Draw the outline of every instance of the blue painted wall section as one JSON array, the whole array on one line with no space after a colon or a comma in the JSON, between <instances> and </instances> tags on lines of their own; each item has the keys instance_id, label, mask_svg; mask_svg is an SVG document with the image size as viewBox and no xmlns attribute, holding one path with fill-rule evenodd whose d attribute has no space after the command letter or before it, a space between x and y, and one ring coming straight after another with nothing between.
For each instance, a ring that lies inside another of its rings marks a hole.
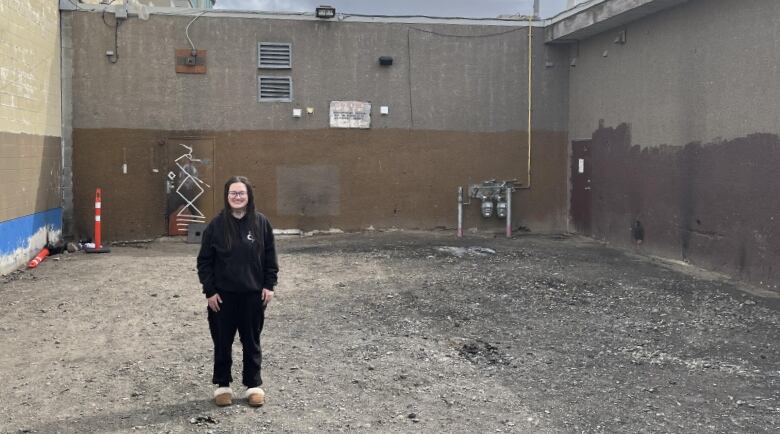
<instances>
[{"instance_id":1,"label":"blue painted wall section","mask_svg":"<svg viewBox=\"0 0 780 434\"><path fill-rule=\"evenodd\" d=\"M30 242L30 238L42 228L48 226L51 232L60 232L62 227L62 208L55 208L49 210L13 219L0 222L0 256L11 254L20 248L26 248Z\"/></svg>"}]
</instances>

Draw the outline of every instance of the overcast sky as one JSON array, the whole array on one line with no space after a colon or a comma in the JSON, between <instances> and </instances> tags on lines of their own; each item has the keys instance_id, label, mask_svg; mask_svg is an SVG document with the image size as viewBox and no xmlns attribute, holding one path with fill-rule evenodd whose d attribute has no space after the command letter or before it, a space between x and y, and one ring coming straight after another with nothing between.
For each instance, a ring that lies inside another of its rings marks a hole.
<instances>
[{"instance_id":1,"label":"overcast sky","mask_svg":"<svg viewBox=\"0 0 780 434\"><path fill-rule=\"evenodd\" d=\"M300 12L313 12L317 6L322 4L334 6L339 13L401 15L417 15L482 18L493 17L503 14L531 14L533 0L374 0L217 0L214 8L223 9ZM544 18L550 17L562 11L566 4L566 0L540 0L540 15Z\"/></svg>"}]
</instances>

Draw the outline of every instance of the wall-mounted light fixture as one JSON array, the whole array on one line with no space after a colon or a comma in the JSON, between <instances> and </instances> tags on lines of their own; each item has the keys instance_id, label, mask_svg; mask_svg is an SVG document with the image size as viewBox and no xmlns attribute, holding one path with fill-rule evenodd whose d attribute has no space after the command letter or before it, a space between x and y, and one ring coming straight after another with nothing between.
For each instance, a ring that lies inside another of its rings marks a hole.
<instances>
[{"instance_id":1,"label":"wall-mounted light fixture","mask_svg":"<svg viewBox=\"0 0 780 434\"><path fill-rule=\"evenodd\" d=\"M334 18L336 14L335 8L331 6L322 5L316 8L316 18L329 19Z\"/></svg>"},{"instance_id":2,"label":"wall-mounted light fixture","mask_svg":"<svg viewBox=\"0 0 780 434\"><path fill-rule=\"evenodd\" d=\"M626 30L623 30L619 31L616 37L613 42L616 44L620 44L621 45L626 44L627 41Z\"/></svg>"},{"instance_id":3,"label":"wall-mounted light fixture","mask_svg":"<svg viewBox=\"0 0 780 434\"><path fill-rule=\"evenodd\" d=\"M393 58L390 56L380 56L378 60L380 66L391 66L393 63Z\"/></svg>"}]
</instances>

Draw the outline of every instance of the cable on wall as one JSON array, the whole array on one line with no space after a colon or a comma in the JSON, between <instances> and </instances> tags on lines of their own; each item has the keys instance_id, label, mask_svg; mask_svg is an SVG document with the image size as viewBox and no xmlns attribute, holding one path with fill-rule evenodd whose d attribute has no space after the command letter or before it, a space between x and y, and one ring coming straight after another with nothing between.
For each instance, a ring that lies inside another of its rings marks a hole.
<instances>
[{"instance_id":1,"label":"cable on wall","mask_svg":"<svg viewBox=\"0 0 780 434\"><path fill-rule=\"evenodd\" d=\"M407 69L407 73L409 93L410 122L410 129L414 129L414 121L413 98L412 89L411 66L411 32L412 28L411 27L407 29L407 50L408 56Z\"/></svg>"},{"instance_id":2,"label":"cable on wall","mask_svg":"<svg viewBox=\"0 0 780 434\"><path fill-rule=\"evenodd\" d=\"M439 16L417 15L395 15L367 14L345 13L340 13L339 16L346 18L352 17L371 18L394 18L407 19L422 18L436 20L459 20L482 21L493 21L516 22L519 20L515 18L468 17L445 17Z\"/></svg>"},{"instance_id":3,"label":"cable on wall","mask_svg":"<svg viewBox=\"0 0 780 434\"><path fill-rule=\"evenodd\" d=\"M113 26L108 23L105 18L106 8L103 8L101 16L103 21L105 25L109 27L114 29L114 49L112 53L108 55L108 59L112 64L116 64L119 60L118 45L118 28L123 22L117 18L115 14L114 19L114 24ZM111 0L105 5L107 6L111 5L115 0Z\"/></svg>"},{"instance_id":4,"label":"cable on wall","mask_svg":"<svg viewBox=\"0 0 780 434\"><path fill-rule=\"evenodd\" d=\"M197 53L197 51L194 44L190 38L188 32L191 25L198 19L207 13L209 11L203 11L190 21L185 28L185 36L191 46L192 54L194 57Z\"/></svg>"},{"instance_id":5,"label":"cable on wall","mask_svg":"<svg viewBox=\"0 0 780 434\"><path fill-rule=\"evenodd\" d=\"M407 32L407 53L408 57L407 66L407 71L409 94L410 128L410 129L414 129L413 89L412 76L412 58L411 31L413 30L442 37L459 38L484 38L504 35L507 34L524 30L523 28L515 28L499 32L486 34L472 35L451 34L433 31L412 26L409 26ZM531 28L531 23L532 17L529 17L529 33Z\"/></svg>"}]
</instances>

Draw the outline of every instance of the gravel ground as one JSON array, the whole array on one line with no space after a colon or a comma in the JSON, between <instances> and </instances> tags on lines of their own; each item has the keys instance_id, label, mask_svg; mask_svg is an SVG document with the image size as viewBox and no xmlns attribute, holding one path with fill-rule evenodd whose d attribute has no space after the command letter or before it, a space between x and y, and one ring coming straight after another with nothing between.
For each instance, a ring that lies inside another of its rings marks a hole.
<instances>
[{"instance_id":1,"label":"gravel ground","mask_svg":"<svg viewBox=\"0 0 780 434\"><path fill-rule=\"evenodd\" d=\"M114 246L108 255L67 254L47 259L38 269L14 273L0 279L3 309L0 318L0 432L125 432L154 433L289 432L780 432L780 298L696 269L617 250L580 237L521 235L511 240L474 235L457 240L451 232L412 232L398 231L278 239L282 280L268 312L263 336L266 406L255 410L240 400L231 407L217 408L211 402L211 349L204 300L194 271L197 246L169 239L131 246ZM235 345L234 377L240 378L240 345Z\"/></svg>"}]
</instances>

